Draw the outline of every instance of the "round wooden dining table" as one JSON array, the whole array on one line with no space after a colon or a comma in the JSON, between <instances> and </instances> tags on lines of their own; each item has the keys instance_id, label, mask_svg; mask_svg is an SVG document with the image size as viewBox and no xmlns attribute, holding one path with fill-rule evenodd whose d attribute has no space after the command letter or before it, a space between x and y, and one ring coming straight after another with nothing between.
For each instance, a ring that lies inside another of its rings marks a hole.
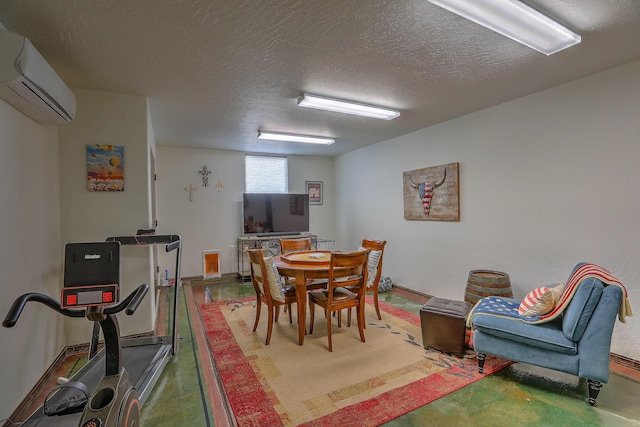
<instances>
[{"instance_id":1,"label":"round wooden dining table","mask_svg":"<svg viewBox=\"0 0 640 427\"><path fill-rule=\"evenodd\" d=\"M330 266L331 251L318 251L306 251L294 252L274 257L273 262L282 276L291 277L295 277L295 285L297 300L298 326L298 331L299 345L303 345L306 331L306 323L307 289L306 284L308 279L328 279Z\"/></svg>"}]
</instances>

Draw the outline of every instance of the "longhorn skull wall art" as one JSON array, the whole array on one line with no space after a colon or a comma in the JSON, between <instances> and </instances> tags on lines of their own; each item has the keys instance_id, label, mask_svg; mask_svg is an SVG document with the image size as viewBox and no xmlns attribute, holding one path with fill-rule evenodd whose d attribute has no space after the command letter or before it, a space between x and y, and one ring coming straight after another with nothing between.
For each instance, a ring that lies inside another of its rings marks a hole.
<instances>
[{"instance_id":1,"label":"longhorn skull wall art","mask_svg":"<svg viewBox=\"0 0 640 427\"><path fill-rule=\"evenodd\" d=\"M438 220L459 221L459 163L454 163L403 172L404 218L408 220Z\"/></svg>"}]
</instances>

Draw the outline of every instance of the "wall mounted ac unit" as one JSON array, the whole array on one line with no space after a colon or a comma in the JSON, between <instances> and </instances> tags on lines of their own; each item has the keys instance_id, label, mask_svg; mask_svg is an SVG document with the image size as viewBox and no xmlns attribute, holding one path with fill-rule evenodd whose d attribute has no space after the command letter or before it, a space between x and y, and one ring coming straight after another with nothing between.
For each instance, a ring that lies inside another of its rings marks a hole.
<instances>
[{"instance_id":1,"label":"wall mounted ac unit","mask_svg":"<svg viewBox=\"0 0 640 427\"><path fill-rule=\"evenodd\" d=\"M76 110L76 101L73 93L40 54L28 39L15 33L0 29L0 97L37 122L46 125L55 125L67 123L74 119Z\"/></svg>"}]
</instances>

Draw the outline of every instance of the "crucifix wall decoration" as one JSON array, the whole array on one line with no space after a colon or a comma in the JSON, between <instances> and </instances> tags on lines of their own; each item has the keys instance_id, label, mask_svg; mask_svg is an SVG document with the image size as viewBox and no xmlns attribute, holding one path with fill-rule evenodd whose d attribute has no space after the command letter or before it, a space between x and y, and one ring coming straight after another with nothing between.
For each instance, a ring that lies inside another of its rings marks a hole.
<instances>
[{"instance_id":1,"label":"crucifix wall decoration","mask_svg":"<svg viewBox=\"0 0 640 427\"><path fill-rule=\"evenodd\" d=\"M184 190L189 192L189 202L193 202L194 198L194 193L199 189L190 183L189 186L184 188Z\"/></svg>"},{"instance_id":2,"label":"crucifix wall decoration","mask_svg":"<svg viewBox=\"0 0 640 427\"><path fill-rule=\"evenodd\" d=\"M448 164L403 172L404 218L408 220L430 220L459 221L459 181L458 162Z\"/></svg>"},{"instance_id":3,"label":"crucifix wall decoration","mask_svg":"<svg viewBox=\"0 0 640 427\"><path fill-rule=\"evenodd\" d=\"M209 176L212 172L208 169L209 168L205 165L197 172L202 175L202 186L204 187L208 187L209 183L208 174Z\"/></svg>"},{"instance_id":4,"label":"crucifix wall decoration","mask_svg":"<svg viewBox=\"0 0 640 427\"><path fill-rule=\"evenodd\" d=\"M224 188L224 184L222 182L220 177L219 176L217 183L215 185L216 189L217 187L218 192L222 192Z\"/></svg>"}]
</instances>

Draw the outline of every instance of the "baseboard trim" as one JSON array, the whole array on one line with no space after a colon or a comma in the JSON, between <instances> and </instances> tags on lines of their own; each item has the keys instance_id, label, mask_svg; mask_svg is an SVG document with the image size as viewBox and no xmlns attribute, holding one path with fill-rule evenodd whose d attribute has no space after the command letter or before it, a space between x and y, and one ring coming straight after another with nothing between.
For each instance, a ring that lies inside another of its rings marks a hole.
<instances>
[{"instance_id":1,"label":"baseboard trim","mask_svg":"<svg viewBox=\"0 0 640 427\"><path fill-rule=\"evenodd\" d=\"M610 354L611 371L615 373L637 382L640 382L640 361L632 359L631 358L613 353Z\"/></svg>"},{"instance_id":2,"label":"baseboard trim","mask_svg":"<svg viewBox=\"0 0 640 427\"><path fill-rule=\"evenodd\" d=\"M406 297L415 301L425 303L430 300L434 296L424 293L402 286L398 285L394 283L392 287L391 292Z\"/></svg>"},{"instance_id":3,"label":"baseboard trim","mask_svg":"<svg viewBox=\"0 0 640 427\"><path fill-rule=\"evenodd\" d=\"M613 353L611 353L611 360L621 365L629 367L634 369L640 371L640 361L635 360L624 356Z\"/></svg>"},{"instance_id":4,"label":"baseboard trim","mask_svg":"<svg viewBox=\"0 0 640 427\"><path fill-rule=\"evenodd\" d=\"M224 278L224 281L231 279L236 279L239 273L235 272L230 272L232 273L223 273L222 272L221 277L215 278L209 278L205 279L202 275L198 276L193 276L185 277L181 280L191 283L193 281L211 280L213 284L217 280L223 280Z\"/></svg>"}]
</instances>

